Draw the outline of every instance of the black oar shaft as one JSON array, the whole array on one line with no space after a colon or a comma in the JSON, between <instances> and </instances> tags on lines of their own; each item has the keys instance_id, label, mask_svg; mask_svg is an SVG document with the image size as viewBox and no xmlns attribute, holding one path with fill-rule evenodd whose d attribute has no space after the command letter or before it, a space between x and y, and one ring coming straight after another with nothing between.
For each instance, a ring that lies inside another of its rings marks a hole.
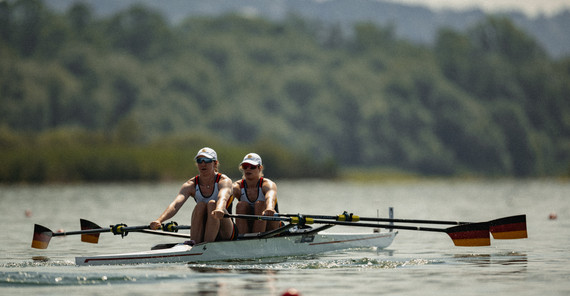
<instances>
[{"instance_id":1,"label":"black oar shaft","mask_svg":"<svg viewBox=\"0 0 570 296\"><path fill-rule=\"evenodd\" d=\"M362 221L371 221L384 222L405 223L430 224L449 225L453 225L468 224L472 222L449 221L434 220L430 220L408 219L398 219L380 218L360 217L361 222Z\"/></svg>"},{"instance_id":2,"label":"black oar shaft","mask_svg":"<svg viewBox=\"0 0 570 296\"><path fill-rule=\"evenodd\" d=\"M55 232L51 235L56 236L78 235L80 234L91 234L108 232L112 232L112 228L97 228L95 229L88 229L76 231L60 232ZM137 231L151 228L147 225L146 225L141 226L123 227L121 229L122 232Z\"/></svg>"},{"instance_id":3,"label":"black oar shaft","mask_svg":"<svg viewBox=\"0 0 570 296\"><path fill-rule=\"evenodd\" d=\"M168 232L155 230L144 229L139 231L142 233L164 236L178 237L181 238L189 239L191 238L190 235L186 234L181 234L172 232Z\"/></svg>"},{"instance_id":4,"label":"black oar shaft","mask_svg":"<svg viewBox=\"0 0 570 296\"><path fill-rule=\"evenodd\" d=\"M449 221L441 220L432 220L410 219L397 219L385 218L363 217L357 216L359 221L378 222L408 223L427 224L450 225L454 225L469 224L474 222ZM318 215L307 215L302 216L309 217L315 219L330 219L340 221L344 221L341 219L348 219L345 217L338 216ZM294 214L279 214L279 216L288 217L294 217L298 215Z\"/></svg>"},{"instance_id":5,"label":"black oar shaft","mask_svg":"<svg viewBox=\"0 0 570 296\"><path fill-rule=\"evenodd\" d=\"M112 230L109 228L100 228L98 229L89 229L77 231L59 232L55 232L54 231L53 236L65 236L70 235L87 234L100 233L105 232L109 232Z\"/></svg>"},{"instance_id":6,"label":"black oar shaft","mask_svg":"<svg viewBox=\"0 0 570 296\"><path fill-rule=\"evenodd\" d=\"M306 220L307 224L317 224L340 225L344 226L365 227L382 228L391 229L414 230L418 231L441 232L447 232L446 229L423 227L382 224L356 222L338 221L326 220L312 219L313 216L308 215L312 218L310 220ZM287 221L293 224L297 223L295 217L258 216L254 215L241 215L237 214L235 215L226 215L226 217L233 218L265 220L270 221Z\"/></svg>"},{"instance_id":7,"label":"black oar shaft","mask_svg":"<svg viewBox=\"0 0 570 296\"><path fill-rule=\"evenodd\" d=\"M227 218L232 218L245 219L256 220L277 221L284 221L291 222L291 219L292 221L294 217L287 217L267 216L248 215L242 214L225 214L224 217Z\"/></svg>"},{"instance_id":8,"label":"black oar shaft","mask_svg":"<svg viewBox=\"0 0 570 296\"><path fill-rule=\"evenodd\" d=\"M54 232L53 231L52 236L63 236L72 235L91 234L108 232L112 232L112 228L99 228L97 229L89 229L77 231L59 232ZM124 232L132 232L137 231L146 232L142 230L150 230L150 226L143 226L123 227L122 230ZM185 229L190 229L190 226L180 225L182 226L176 226L172 228L178 230Z\"/></svg>"},{"instance_id":9,"label":"black oar shaft","mask_svg":"<svg viewBox=\"0 0 570 296\"><path fill-rule=\"evenodd\" d=\"M320 220L316 219L312 222L319 224L341 225L343 226L366 227L372 227L390 229L413 230L417 231L440 232L447 232L447 229L435 228L424 227L408 226L397 225L385 224L366 223L356 222L336 221L324 220Z\"/></svg>"}]
</instances>

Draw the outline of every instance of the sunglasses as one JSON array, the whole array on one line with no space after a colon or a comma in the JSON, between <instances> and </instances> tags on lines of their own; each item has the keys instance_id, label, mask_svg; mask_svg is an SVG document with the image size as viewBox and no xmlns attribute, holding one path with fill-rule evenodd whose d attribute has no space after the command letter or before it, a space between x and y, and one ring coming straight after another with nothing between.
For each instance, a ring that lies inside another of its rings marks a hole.
<instances>
[{"instance_id":1,"label":"sunglasses","mask_svg":"<svg viewBox=\"0 0 570 296\"><path fill-rule=\"evenodd\" d=\"M201 163L210 163L214 161L213 159L202 157L196 159L196 163L200 164Z\"/></svg>"},{"instance_id":2,"label":"sunglasses","mask_svg":"<svg viewBox=\"0 0 570 296\"><path fill-rule=\"evenodd\" d=\"M244 163L243 165L242 163L242 167L244 170L249 169L255 169L259 168L259 165L253 165L248 163Z\"/></svg>"}]
</instances>

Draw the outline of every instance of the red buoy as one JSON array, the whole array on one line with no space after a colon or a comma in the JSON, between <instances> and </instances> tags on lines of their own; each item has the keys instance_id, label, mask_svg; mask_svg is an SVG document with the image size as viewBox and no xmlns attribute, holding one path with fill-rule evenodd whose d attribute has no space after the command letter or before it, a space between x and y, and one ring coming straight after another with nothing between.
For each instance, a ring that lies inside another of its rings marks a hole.
<instances>
[{"instance_id":1,"label":"red buoy","mask_svg":"<svg viewBox=\"0 0 570 296\"><path fill-rule=\"evenodd\" d=\"M281 295L283 296L301 296L301 295L297 290L293 288L290 288Z\"/></svg>"}]
</instances>

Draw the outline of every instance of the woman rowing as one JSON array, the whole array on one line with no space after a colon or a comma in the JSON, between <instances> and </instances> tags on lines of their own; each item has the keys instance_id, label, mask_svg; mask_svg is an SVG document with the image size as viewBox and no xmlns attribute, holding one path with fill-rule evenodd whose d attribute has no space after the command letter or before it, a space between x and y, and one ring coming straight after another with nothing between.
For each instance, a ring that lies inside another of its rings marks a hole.
<instances>
[{"instance_id":1,"label":"woman rowing","mask_svg":"<svg viewBox=\"0 0 570 296\"><path fill-rule=\"evenodd\" d=\"M249 153L244 158L239 167L240 170L243 174L242 180L238 181L233 184L233 196L239 199L236 209L236 214L259 215L272 216L278 211L277 200L277 188L275 183L269 179L263 177L263 167L261 157L255 153ZM236 219L236 225L240 234L269 231L279 227L279 221L275 221Z\"/></svg>"},{"instance_id":2,"label":"woman rowing","mask_svg":"<svg viewBox=\"0 0 570 296\"><path fill-rule=\"evenodd\" d=\"M150 223L150 229L159 229L162 223L175 215L191 195L196 202L192 215L191 226L191 238L195 243L208 242L219 240L230 240L235 239L237 235L234 223L230 218L224 218L224 214L231 212L233 197L231 196L232 190L232 180L225 175L218 172L218 163L217 153L211 148L206 147L199 150L195 157L196 165L200 174L185 182L174 200L167 208L158 219Z\"/></svg>"}]
</instances>

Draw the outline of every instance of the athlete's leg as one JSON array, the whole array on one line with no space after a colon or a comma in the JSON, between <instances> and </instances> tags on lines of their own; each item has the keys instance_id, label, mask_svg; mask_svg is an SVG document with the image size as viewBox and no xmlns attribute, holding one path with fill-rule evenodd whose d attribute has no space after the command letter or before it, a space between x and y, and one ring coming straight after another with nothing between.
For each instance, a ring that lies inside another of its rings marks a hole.
<instances>
[{"instance_id":1,"label":"athlete's leg","mask_svg":"<svg viewBox=\"0 0 570 296\"><path fill-rule=\"evenodd\" d=\"M206 221L206 225L204 235L204 242L211 242L215 241L218 235L220 228L220 220L215 218L212 214L212 213L216 208L216 201L209 201L207 205Z\"/></svg>"},{"instance_id":2,"label":"athlete's leg","mask_svg":"<svg viewBox=\"0 0 570 296\"><path fill-rule=\"evenodd\" d=\"M233 234L234 234L234 225L233 221L229 218L222 218L220 222L220 226L218 239L221 240L229 240L231 239ZM226 209L223 210L227 213L228 213Z\"/></svg>"},{"instance_id":3,"label":"athlete's leg","mask_svg":"<svg viewBox=\"0 0 570 296\"><path fill-rule=\"evenodd\" d=\"M198 243L203 242L204 238L204 234L206 219L206 214L207 206L205 202L200 202L196 204L192 213L191 226L191 239Z\"/></svg>"},{"instance_id":4,"label":"athlete's leg","mask_svg":"<svg viewBox=\"0 0 570 296\"><path fill-rule=\"evenodd\" d=\"M253 232L262 232L266 231L267 220L255 220L253 224L252 231ZM266 206L265 201L257 201L254 206L254 211L255 215L262 215L262 212L265 210Z\"/></svg>"},{"instance_id":5,"label":"athlete's leg","mask_svg":"<svg viewBox=\"0 0 570 296\"><path fill-rule=\"evenodd\" d=\"M239 234L251 233L250 223L251 221L247 219L236 219L235 222L237 226ZM248 203L244 201L240 201L236 206L236 214L240 214L251 215L253 214L251 207Z\"/></svg>"}]
</instances>

